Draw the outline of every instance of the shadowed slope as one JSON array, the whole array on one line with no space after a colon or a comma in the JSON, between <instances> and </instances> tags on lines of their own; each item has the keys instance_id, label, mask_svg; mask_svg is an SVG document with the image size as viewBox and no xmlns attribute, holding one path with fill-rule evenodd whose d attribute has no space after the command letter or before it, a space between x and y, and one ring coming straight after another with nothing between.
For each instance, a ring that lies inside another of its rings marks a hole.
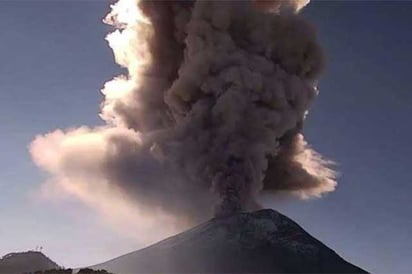
<instances>
[{"instance_id":1,"label":"shadowed slope","mask_svg":"<svg viewBox=\"0 0 412 274\"><path fill-rule=\"evenodd\" d=\"M273 210L266 209L250 213L241 213L225 218L215 218L199 226L138 251L133 252L93 267L97 269L104 269L116 273L146 273L150 272L175 273L201 272L218 273L232 272L243 273L259 272L282 273L365 273L367 272L345 261L332 250L311 236L298 225L287 217Z\"/></svg>"},{"instance_id":2,"label":"shadowed slope","mask_svg":"<svg viewBox=\"0 0 412 274\"><path fill-rule=\"evenodd\" d=\"M4 256L0 259L0 273L5 273L9 274L18 273L26 273L45 270L58 268L59 266L49 258L40 252L34 251L28 251L26 252L11 253Z\"/></svg>"}]
</instances>

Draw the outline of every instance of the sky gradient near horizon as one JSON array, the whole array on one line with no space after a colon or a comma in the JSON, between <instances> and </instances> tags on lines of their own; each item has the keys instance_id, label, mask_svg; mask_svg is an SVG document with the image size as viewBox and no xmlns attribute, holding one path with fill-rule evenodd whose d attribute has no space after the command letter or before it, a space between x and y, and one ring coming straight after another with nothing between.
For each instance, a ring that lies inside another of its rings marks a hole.
<instances>
[{"instance_id":1,"label":"sky gradient near horizon","mask_svg":"<svg viewBox=\"0 0 412 274\"><path fill-rule=\"evenodd\" d=\"M348 260L371 272L386 273L404 273L412 271L409 260L412 256L412 225L410 200L412 172L410 165L412 131L410 125L412 99L410 73L412 36L410 32L412 8L412 2L379 1L375 2L314 1L303 11L304 15L318 27L320 39L329 59L327 69L319 84L320 94L305 124L306 137L315 149L337 162L341 174L337 191L319 200L301 201L282 198L264 197L263 204L281 211L296 221L310 233ZM27 147L35 136L57 129L102 124L97 115L102 97L99 91L105 82L123 71L114 63L112 53L103 38L110 29L100 21L109 8L106 1L0 1L0 23L3 27L0 48L0 133L0 257L8 252L29 250L41 245L45 253L58 263L68 267L91 265L142 247L139 243L105 225L92 210L74 201L43 200L35 193L47 176L31 162Z\"/></svg>"}]
</instances>

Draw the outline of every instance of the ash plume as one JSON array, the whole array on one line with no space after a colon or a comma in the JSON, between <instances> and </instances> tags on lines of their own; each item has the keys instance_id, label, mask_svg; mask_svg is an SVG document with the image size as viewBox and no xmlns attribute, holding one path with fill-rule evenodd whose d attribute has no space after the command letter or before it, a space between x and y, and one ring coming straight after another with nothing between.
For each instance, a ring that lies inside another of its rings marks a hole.
<instances>
[{"instance_id":1,"label":"ash plume","mask_svg":"<svg viewBox=\"0 0 412 274\"><path fill-rule=\"evenodd\" d=\"M100 116L107 124L101 127L60 130L37 136L29 147L35 163L52 175L44 189L51 186L72 195L121 223L135 218L137 225L143 223L152 231L162 222L162 227L181 228L214 215L220 216L259 208L258 197L261 191L289 191L303 198L316 197L334 190L336 173L330 168L332 162L324 159L307 144L302 135L303 123L310 107L317 94L316 84L324 65L323 53L316 40L316 31L297 12L309 1L151 1L119 0L103 21L117 29L106 37L117 63L128 70L127 75L121 75L106 83L102 91L105 97ZM133 208L135 214L121 214Z\"/></svg>"}]
</instances>

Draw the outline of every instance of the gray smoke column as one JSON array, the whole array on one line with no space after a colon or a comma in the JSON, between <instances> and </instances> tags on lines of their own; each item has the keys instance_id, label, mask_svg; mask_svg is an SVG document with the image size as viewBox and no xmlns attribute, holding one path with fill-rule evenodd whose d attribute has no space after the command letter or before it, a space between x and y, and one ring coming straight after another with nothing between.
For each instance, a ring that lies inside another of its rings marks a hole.
<instances>
[{"instance_id":1,"label":"gray smoke column","mask_svg":"<svg viewBox=\"0 0 412 274\"><path fill-rule=\"evenodd\" d=\"M118 29L107 37L117 63L128 69L128 74L117 77L106 84L102 91L105 96L100 115L107 125L96 128L82 128L63 131L59 130L36 138L30 148L34 161L52 175L45 187L66 191L115 218L123 211L133 208L137 219L144 214L146 223L165 220L174 227L191 224L212 215L213 209L218 216L259 208L258 196L261 191L289 191L305 198L319 196L336 188L335 172L329 168L331 161L325 160L308 145L302 135L303 122L317 93L316 84L324 64L322 51L317 42L315 30L297 12L309 1L149 1L119 0L104 20ZM117 205L112 207L105 204L108 199Z\"/></svg>"}]
</instances>

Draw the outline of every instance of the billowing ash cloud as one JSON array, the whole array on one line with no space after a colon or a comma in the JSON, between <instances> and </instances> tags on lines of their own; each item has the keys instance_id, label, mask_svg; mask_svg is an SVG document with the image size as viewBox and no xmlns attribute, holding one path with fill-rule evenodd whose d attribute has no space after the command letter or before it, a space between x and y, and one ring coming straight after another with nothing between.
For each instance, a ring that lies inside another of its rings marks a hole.
<instances>
[{"instance_id":1,"label":"billowing ash cloud","mask_svg":"<svg viewBox=\"0 0 412 274\"><path fill-rule=\"evenodd\" d=\"M309 1L152 1L118 0L104 21L118 29L106 37L114 53L116 62L129 70L127 75L118 76L106 84L102 91L105 97L100 115L107 125L100 127L59 130L36 138L30 146L32 156L36 164L52 175L48 183L79 198L86 203L104 212L113 211L110 215L121 219L121 211L133 207L137 222L154 223L148 219L162 221L162 227L179 227L199 221L215 214L220 216L243 210L251 210L259 207L258 196L261 191L290 191L304 198L317 196L335 189L335 172L329 168L331 163L312 150L303 138L302 126L311 104L317 95L316 83L323 66L322 50L317 43L315 30L296 13ZM123 218L131 220L130 213Z\"/></svg>"},{"instance_id":2,"label":"billowing ash cloud","mask_svg":"<svg viewBox=\"0 0 412 274\"><path fill-rule=\"evenodd\" d=\"M255 0L254 3L257 8L263 11L268 11L276 13L283 12L289 12L294 13L299 12L302 8L308 4L310 0Z\"/></svg>"}]
</instances>

